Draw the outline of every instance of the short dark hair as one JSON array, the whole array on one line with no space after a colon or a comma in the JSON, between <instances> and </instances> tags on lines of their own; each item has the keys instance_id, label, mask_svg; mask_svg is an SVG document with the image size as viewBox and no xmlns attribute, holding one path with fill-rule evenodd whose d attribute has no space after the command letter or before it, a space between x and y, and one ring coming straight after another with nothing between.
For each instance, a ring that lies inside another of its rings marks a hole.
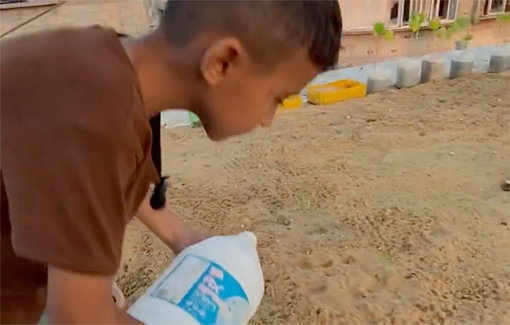
<instances>
[{"instance_id":1,"label":"short dark hair","mask_svg":"<svg viewBox=\"0 0 510 325\"><path fill-rule=\"evenodd\" d=\"M185 45L199 35L209 32L224 36L234 36L240 39L243 44L252 55L269 63L283 59L285 55L299 48L306 48L312 63L322 70L336 66L341 45L342 23L342 18L338 0L224 0L220 1L216 0L201 1L197 0L168 0L159 26L172 44Z\"/></svg>"}]
</instances>

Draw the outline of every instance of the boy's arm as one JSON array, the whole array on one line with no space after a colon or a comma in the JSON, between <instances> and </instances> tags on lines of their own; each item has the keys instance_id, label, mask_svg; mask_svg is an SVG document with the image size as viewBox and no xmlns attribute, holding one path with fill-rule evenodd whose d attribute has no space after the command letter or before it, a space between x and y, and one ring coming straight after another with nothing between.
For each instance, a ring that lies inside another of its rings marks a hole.
<instances>
[{"instance_id":1,"label":"boy's arm","mask_svg":"<svg viewBox=\"0 0 510 325\"><path fill-rule=\"evenodd\" d=\"M128 215L125 198L125 185L130 178L136 165L129 142L114 131L126 126L123 115L115 125L116 118L107 115L103 124L87 125L87 119L80 119L78 124L70 117L66 123L54 123L51 119L39 126L39 131L25 134L27 127L33 124L29 122L15 125L16 120L10 116L2 128L2 176L9 202L9 211L12 230L12 241L14 252L20 257L48 266L48 292L47 301L49 322L64 324L134 324L138 322L116 307L111 297L111 285L120 263L123 236ZM98 106L106 112L111 108Z\"/></svg>"},{"instance_id":2,"label":"boy's arm","mask_svg":"<svg viewBox=\"0 0 510 325\"><path fill-rule=\"evenodd\" d=\"M77 273L53 267L49 267L48 272L48 285L47 308L50 324L143 324L135 319L115 305L111 297L111 285L113 278L108 276L92 275L81 273Z\"/></svg>"},{"instance_id":3,"label":"boy's arm","mask_svg":"<svg viewBox=\"0 0 510 325\"><path fill-rule=\"evenodd\" d=\"M149 192L146 196L139 208L137 214L137 218L159 237L175 254L179 254L182 250L191 245L201 241L209 237L209 233L202 229L193 229L184 223L180 217L178 216L166 205L162 208L158 210L153 209L150 204L151 192Z\"/></svg>"}]
</instances>

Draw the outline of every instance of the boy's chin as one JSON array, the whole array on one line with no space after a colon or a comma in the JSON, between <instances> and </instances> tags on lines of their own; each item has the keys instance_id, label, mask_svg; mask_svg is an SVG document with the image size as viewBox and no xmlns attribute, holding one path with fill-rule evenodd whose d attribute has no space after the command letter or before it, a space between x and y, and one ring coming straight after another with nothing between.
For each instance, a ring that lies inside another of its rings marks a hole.
<instances>
[{"instance_id":1,"label":"boy's chin","mask_svg":"<svg viewBox=\"0 0 510 325\"><path fill-rule=\"evenodd\" d=\"M240 133L234 133L234 134L226 132L217 132L214 130L208 130L208 129L204 127L206 133L209 139L213 141L218 142L230 139L230 138L241 135L246 133L248 132Z\"/></svg>"},{"instance_id":2,"label":"boy's chin","mask_svg":"<svg viewBox=\"0 0 510 325\"><path fill-rule=\"evenodd\" d=\"M229 130L219 127L212 126L206 123L202 123L203 127L209 139L213 141L223 141L233 137L239 136L248 133L252 131L254 129L246 130Z\"/></svg>"},{"instance_id":3,"label":"boy's chin","mask_svg":"<svg viewBox=\"0 0 510 325\"><path fill-rule=\"evenodd\" d=\"M225 140L231 137L221 132L218 132L213 129L209 128L205 125L204 124L204 129L209 139L216 142Z\"/></svg>"}]
</instances>

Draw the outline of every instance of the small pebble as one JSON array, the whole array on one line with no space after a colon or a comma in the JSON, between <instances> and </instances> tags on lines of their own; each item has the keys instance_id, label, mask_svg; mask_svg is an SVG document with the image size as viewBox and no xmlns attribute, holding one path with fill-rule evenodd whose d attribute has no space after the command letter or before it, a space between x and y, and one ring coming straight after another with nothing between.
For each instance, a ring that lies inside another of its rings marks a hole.
<instances>
[{"instance_id":1,"label":"small pebble","mask_svg":"<svg viewBox=\"0 0 510 325\"><path fill-rule=\"evenodd\" d=\"M504 191L510 191L510 180L503 180L500 184L501 189Z\"/></svg>"},{"instance_id":2,"label":"small pebble","mask_svg":"<svg viewBox=\"0 0 510 325\"><path fill-rule=\"evenodd\" d=\"M280 216L274 221L277 223L281 225L288 226L291 224L291 220L288 218L284 216Z\"/></svg>"}]
</instances>

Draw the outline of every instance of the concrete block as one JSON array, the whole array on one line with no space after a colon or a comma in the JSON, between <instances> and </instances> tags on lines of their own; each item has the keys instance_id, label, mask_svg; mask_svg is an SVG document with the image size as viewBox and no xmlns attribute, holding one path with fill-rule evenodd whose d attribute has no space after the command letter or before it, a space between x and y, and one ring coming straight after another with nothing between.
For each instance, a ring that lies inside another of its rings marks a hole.
<instances>
[{"instance_id":1,"label":"concrete block","mask_svg":"<svg viewBox=\"0 0 510 325\"><path fill-rule=\"evenodd\" d=\"M499 51L499 52L492 54L490 60L488 72L493 73L502 72L510 68L510 55L508 52L504 51Z\"/></svg>"},{"instance_id":2,"label":"concrete block","mask_svg":"<svg viewBox=\"0 0 510 325\"><path fill-rule=\"evenodd\" d=\"M444 77L444 59L440 56L428 56L423 59L422 63L421 78L420 83L426 83L432 81L442 80Z\"/></svg>"},{"instance_id":3,"label":"concrete block","mask_svg":"<svg viewBox=\"0 0 510 325\"><path fill-rule=\"evenodd\" d=\"M413 87L419 84L421 76L421 64L419 60L414 60L404 60L398 63L396 69L396 87L400 89L405 88Z\"/></svg>"},{"instance_id":4,"label":"concrete block","mask_svg":"<svg viewBox=\"0 0 510 325\"><path fill-rule=\"evenodd\" d=\"M473 70L474 62L473 58L467 55L462 54L452 59L451 64L449 77L452 79L464 76L471 74Z\"/></svg>"},{"instance_id":5,"label":"concrete block","mask_svg":"<svg viewBox=\"0 0 510 325\"><path fill-rule=\"evenodd\" d=\"M468 47L468 42L461 40L455 42L455 48L453 48L457 51L466 50Z\"/></svg>"},{"instance_id":6,"label":"concrete block","mask_svg":"<svg viewBox=\"0 0 510 325\"><path fill-rule=\"evenodd\" d=\"M376 69L369 73L367 81L367 92L368 94L377 92L385 90L393 86L393 84L390 71L385 69Z\"/></svg>"}]
</instances>

